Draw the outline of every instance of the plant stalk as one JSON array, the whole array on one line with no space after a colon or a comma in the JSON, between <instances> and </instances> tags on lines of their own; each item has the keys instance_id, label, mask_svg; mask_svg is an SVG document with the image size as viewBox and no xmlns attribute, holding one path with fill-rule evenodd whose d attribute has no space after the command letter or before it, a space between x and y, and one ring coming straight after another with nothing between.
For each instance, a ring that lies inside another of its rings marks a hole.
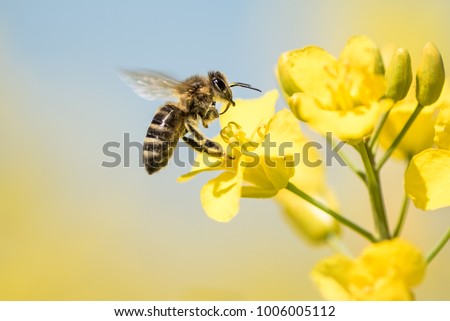
<instances>
[{"instance_id":1,"label":"plant stalk","mask_svg":"<svg viewBox=\"0 0 450 321\"><path fill-rule=\"evenodd\" d=\"M317 200L312 197L308 194L298 188L293 184L289 182L286 188L288 190L300 197L311 204L319 208L334 218L342 224L348 227L361 235L367 239L372 242L376 241L375 237L369 232L363 228L359 226L347 219Z\"/></svg>"},{"instance_id":2,"label":"plant stalk","mask_svg":"<svg viewBox=\"0 0 450 321\"><path fill-rule=\"evenodd\" d=\"M360 142L357 146L357 148L362 158L366 173L367 184L373 212L374 216L375 225L381 239L390 239L391 237L389 230L381 187L379 178L379 174L374 165L373 155L368 147L364 142Z\"/></svg>"}]
</instances>

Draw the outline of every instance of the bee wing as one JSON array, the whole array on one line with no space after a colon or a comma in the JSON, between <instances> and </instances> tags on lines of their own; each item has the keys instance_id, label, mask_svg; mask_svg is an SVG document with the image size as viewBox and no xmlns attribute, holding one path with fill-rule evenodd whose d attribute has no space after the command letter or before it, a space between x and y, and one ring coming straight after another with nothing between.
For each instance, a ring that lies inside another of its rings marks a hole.
<instances>
[{"instance_id":1,"label":"bee wing","mask_svg":"<svg viewBox=\"0 0 450 321\"><path fill-rule=\"evenodd\" d=\"M171 77L161 73L149 70L142 70L138 71L121 71L120 76L123 81L132 88L135 93L146 100L152 100L164 98L176 95L178 91L186 85L176 80Z\"/></svg>"}]
</instances>

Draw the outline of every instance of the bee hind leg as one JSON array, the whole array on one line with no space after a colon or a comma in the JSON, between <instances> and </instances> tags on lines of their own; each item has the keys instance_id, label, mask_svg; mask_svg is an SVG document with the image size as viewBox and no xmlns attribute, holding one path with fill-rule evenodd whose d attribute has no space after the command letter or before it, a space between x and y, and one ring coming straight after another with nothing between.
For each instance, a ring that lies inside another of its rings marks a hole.
<instances>
[{"instance_id":1,"label":"bee hind leg","mask_svg":"<svg viewBox=\"0 0 450 321\"><path fill-rule=\"evenodd\" d=\"M184 142L190 146L190 147L199 152L204 152L209 155L220 158L221 157L226 157L228 156L224 153L221 145L211 140L205 138L204 141L200 142L194 139L189 137L183 136L182 138Z\"/></svg>"},{"instance_id":2,"label":"bee hind leg","mask_svg":"<svg viewBox=\"0 0 450 321\"><path fill-rule=\"evenodd\" d=\"M234 159L234 157L230 157L227 153L224 152L222 146L218 143L211 140L207 138L201 133L197 127L195 122L189 119L185 121L185 126L188 132L192 134L193 138L185 136L182 137L183 141L185 142L196 151L203 152L214 157L218 157Z\"/></svg>"}]
</instances>

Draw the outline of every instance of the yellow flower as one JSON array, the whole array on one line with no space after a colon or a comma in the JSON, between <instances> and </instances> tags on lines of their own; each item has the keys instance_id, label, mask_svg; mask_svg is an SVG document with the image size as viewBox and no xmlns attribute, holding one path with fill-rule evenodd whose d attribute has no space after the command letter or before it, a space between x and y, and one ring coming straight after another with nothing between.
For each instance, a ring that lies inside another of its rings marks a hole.
<instances>
[{"instance_id":1,"label":"yellow flower","mask_svg":"<svg viewBox=\"0 0 450 321\"><path fill-rule=\"evenodd\" d=\"M450 150L450 86L445 86L442 94L438 101L440 110L434 126L435 132L434 143L441 149Z\"/></svg>"},{"instance_id":2,"label":"yellow flower","mask_svg":"<svg viewBox=\"0 0 450 321\"><path fill-rule=\"evenodd\" d=\"M401 159L408 159L414 155L419 153L424 150L433 146L435 114L438 107L436 103L429 106L424 107L414 122L393 153L393 157ZM417 106L416 100L411 98L407 98L396 103L391 110L387 119L380 133L379 140L381 147L385 149L389 148L394 140L398 135Z\"/></svg>"},{"instance_id":3,"label":"yellow flower","mask_svg":"<svg viewBox=\"0 0 450 321\"><path fill-rule=\"evenodd\" d=\"M381 99L386 89L383 65L378 47L370 40L363 36L351 38L338 59L319 47L311 46L287 52L281 55L278 62L278 78L292 111L299 119L304 121L323 134L330 131L342 140L356 143L365 137L371 134L380 115L390 107L392 101L388 99Z\"/></svg>"},{"instance_id":4,"label":"yellow flower","mask_svg":"<svg viewBox=\"0 0 450 321\"><path fill-rule=\"evenodd\" d=\"M399 144L392 155L397 158L402 159L408 159L424 150L433 146L435 140L440 138L435 138L435 130L438 131L440 127L445 132L445 120L442 120L440 126L437 122L436 115L439 110L450 104L450 86L446 84L439 99L434 103L423 108L408 131ZM417 101L414 95L414 89L411 89L406 98L395 103L391 110L389 115L380 133L379 139L381 147L385 149L389 148L394 140L400 132L411 115L417 106Z\"/></svg>"},{"instance_id":5,"label":"yellow flower","mask_svg":"<svg viewBox=\"0 0 450 321\"><path fill-rule=\"evenodd\" d=\"M450 193L447 192L450 190L450 92L447 87L444 99L440 98L437 102L441 101L439 113L434 127L435 131L434 141L438 149L429 148L414 156L411 161L405 174L405 190L407 194L411 199L416 207L425 210L432 210L448 206L450 206Z\"/></svg>"},{"instance_id":6,"label":"yellow flower","mask_svg":"<svg viewBox=\"0 0 450 321\"><path fill-rule=\"evenodd\" d=\"M207 215L217 221L226 222L230 220L238 213L240 197L266 198L275 196L279 190L285 188L290 178L294 175L295 154L301 152L301 146L305 141L297 120L290 111L285 110L275 113L275 103L278 97L277 90L272 90L259 99L243 100L236 100L236 106L220 117L220 121L222 129L221 135L213 140L221 143L223 147L234 159L214 159L203 153L198 155L196 164L190 172L180 177L179 181L186 181L200 172L218 170L223 171L219 176L206 183L201 191L201 199L202 205Z\"/></svg>"},{"instance_id":7,"label":"yellow flower","mask_svg":"<svg viewBox=\"0 0 450 321\"><path fill-rule=\"evenodd\" d=\"M314 268L311 275L323 296L329 300L410 300L415 299L410 289L421 282L425 274L426 263L420 251L407 241L398 238L371 244L366 247L358 258L352 259L340 254L321 260Z\"/></svg>"},{"instance_id":8,"label":"yellow flower","mask_svg":"<svg viewBox=\"0 0 450 321\"><path fill-rule=\"evenodd\" d=\"M405 174L405 190L407 194L411 199L416 207L425 210L432 210L448 206L450 206L450 150L428 149L413 157Z\"/></svg>"}]
</instances>

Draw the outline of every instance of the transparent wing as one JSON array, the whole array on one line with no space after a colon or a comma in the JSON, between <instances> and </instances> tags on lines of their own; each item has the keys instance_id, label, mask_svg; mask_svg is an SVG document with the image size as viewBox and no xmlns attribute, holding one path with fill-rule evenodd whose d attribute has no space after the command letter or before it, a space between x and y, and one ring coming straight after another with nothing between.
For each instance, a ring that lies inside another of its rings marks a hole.
<instances>
[{"instance_id":1,"label":"transparent wing","mask_svg":"<svg viewBox=\"0 0 450 321\"><path fill-rule=\"evenodd\" d=\"M132 88L135 93L144 99L151 100L159 99L169 97L174 95L186 85L176 80L171 77L161 73L149 70L130 71L126 70L120 72L120 76L123 81Z\"/></svg>"}]
</instances>

